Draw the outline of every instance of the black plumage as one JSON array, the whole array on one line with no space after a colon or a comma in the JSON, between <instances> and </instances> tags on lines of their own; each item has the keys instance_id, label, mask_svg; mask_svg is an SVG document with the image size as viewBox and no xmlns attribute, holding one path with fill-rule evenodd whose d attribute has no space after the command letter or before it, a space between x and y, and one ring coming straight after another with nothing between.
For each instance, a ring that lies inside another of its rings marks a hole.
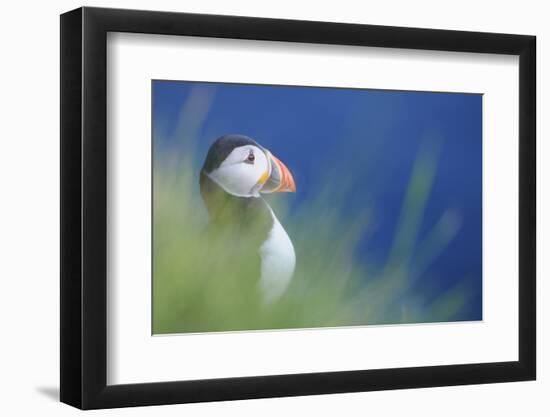
<instances>
[{"instance_id":1,"label":"black plumage","mask_svg":"<svg viewBox=\"0 0 550 417\"><path fill-rule=\"evenodd\" d=\"M220 165L234 149L241 146L252 145L258 147L259 149L263 149L258 143L251 138L243 135L233 134L225 135L219 138L211 145L204 162L201 172L210 173L220 166Z\"/></svg>"}]
</instances>

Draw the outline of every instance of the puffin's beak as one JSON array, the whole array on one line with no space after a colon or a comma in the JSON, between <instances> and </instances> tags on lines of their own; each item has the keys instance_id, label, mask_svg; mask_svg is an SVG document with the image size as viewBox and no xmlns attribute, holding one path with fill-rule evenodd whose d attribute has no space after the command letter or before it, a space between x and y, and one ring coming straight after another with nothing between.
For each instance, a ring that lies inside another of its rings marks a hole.
<instances>
[{"instance_id":1,"label":"puffin's beak","mask_svg":"<svg viewBox=\"0 0 550 417\"><path fill-rule=\"evenodd\" d=\"M277 158L267 151L266 153L271 165L271 172L260 192L264 193L283 192L296 192L296 186L292 175L289 169Z\"/></svg>"}]
</instances>

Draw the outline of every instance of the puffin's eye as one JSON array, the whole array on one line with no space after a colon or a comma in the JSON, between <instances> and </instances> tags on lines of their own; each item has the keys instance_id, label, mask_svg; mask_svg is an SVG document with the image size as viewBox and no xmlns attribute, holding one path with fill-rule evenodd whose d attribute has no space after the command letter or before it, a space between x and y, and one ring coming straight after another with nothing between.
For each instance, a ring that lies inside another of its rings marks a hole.
<instances>
[{"instance_id":1,"label":"puffin's eye","mask_svg":"<svg viewBox=\"0 0 550 417\"><path fill-rule=\"evenodd\" d=\"M253 151L250 151L250 152L246 160L245 161L245 162L253 164L255 160L255 156L253 152Z\"/></svg>"}]
</instances>

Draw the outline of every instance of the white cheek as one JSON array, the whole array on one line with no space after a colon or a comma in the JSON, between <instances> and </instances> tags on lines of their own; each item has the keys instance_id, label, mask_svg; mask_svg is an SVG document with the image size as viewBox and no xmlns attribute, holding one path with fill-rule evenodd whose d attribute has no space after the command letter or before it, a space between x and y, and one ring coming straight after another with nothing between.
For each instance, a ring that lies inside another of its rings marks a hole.
<instances>
[{"instance_id":1,"label":"white cheek","mask_svg":"<svg viewBox=\"0 0 550 417\"><path fill-rule=\"evenodd\" d=\"M259 175L260 176L266 172L267 170L268 172L268 166L267 159L264 153L262 152L256 157L256 161L255 166Z\"/></svg>"},{"instance_id":2,"label":"white cheek","mask_svg":"<svg viewBox=\"0 0 550 417\"><path fill-rule=\"evenodd\" d=\"M254 146L247 146L234 149L218 169L209 174L210 178L230 194L243 197L255 196L259 196L259 190L262 186L258 183L260 179L268 169L267 158L262 150ZM252 150L255 156L254 164L244 162Z\"/></svg>"},{"instance_id":3,"label":"white cheek","mask_svg":"<svg viewBox=\"0 0 550 417\"><path fill-rule=\"evenodd\" d=\"M238 196L250 196L252 190L255 186L262 173L261 168L254 164L238 163L233 165L223 166L211 173L210 177L228 193Z\"/></svg>"}]
</instances>

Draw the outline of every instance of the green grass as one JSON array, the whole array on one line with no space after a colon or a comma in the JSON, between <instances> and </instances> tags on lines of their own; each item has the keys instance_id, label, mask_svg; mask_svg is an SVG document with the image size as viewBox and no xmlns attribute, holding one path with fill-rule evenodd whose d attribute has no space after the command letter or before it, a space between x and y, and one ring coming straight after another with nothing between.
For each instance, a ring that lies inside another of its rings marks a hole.
<instances>
[{"instance_id":1,"label":"green grass","mask_svg":"<svg viewBox=\"0 0 550 417\"><path fill-rule=\"evenodd\" d=\"M450 210L444 213L423 241L419 241L418 234L426 204L437 169L437 148L434 141L427 141L418 154L403 201L390 255L384 265L372 265L354 255L359 241L369 230L371 219L369 210L350 219L342 218L342 210L348 190L340 184L325 181L320 189L310 190L311 200L290 212L283 195L271 198L270 203L293 241L297 256L297 267L292 283L281 300L269 307L262 306L257 292L255 270L245 262L237 261L237 268L228 268L236 259L230 242L221 238L216 241L205 238L204 230L208 220L198 190L198 169L193 162L193 155L189 152L182 161L156 149L154 171L153 330L154 334L265 329L326 327L377 324L446 321L457 319L468 298L468 288L457 286L433 301L413 287L416 278L421 275L458 232L460 225L458 216Z\"/></svg>"}]
</instances>

